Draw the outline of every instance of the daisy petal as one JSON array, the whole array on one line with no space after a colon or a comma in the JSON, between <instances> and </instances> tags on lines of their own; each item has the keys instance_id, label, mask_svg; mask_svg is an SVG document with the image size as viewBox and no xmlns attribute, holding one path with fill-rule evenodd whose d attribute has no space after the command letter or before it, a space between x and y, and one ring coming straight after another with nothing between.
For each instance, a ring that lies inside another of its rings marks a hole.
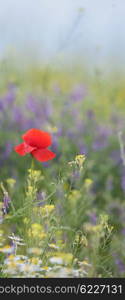
<instances>
[{"instance_id":1,"label":"daisy petal","mask_svg":"<svg viewBox=\"0 0 125 300\"><path fill-rule=\"evenodd\" d=\"M36 147L39 149L47 148L47 147L51 145L51 138L50 134L41 130L33 128L33 129L28 130L22 137L23 139L26 143L27 144L31 146Z\"/></svg>"},{"instance_id":2,"label":"daisy petal","mask_svg":"<svg viewBox=\"0 0 125 300\"><path fill-rule=\"evenodd\" d=\"M51 160L56 156L55 153L54 153L48 149L37 149L39 150L34 150L32 153L32 154L34 157L35 158L40 161L43 162L50 160Z\"/></svg>"}]
</instances>

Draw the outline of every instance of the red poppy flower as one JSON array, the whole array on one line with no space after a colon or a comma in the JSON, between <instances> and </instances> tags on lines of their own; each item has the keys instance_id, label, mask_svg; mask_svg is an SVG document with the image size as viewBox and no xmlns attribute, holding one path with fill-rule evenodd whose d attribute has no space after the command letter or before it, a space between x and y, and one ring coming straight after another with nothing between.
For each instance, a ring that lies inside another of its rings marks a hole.
<instances>
[{"instance_id":1,"label":"red poppy flower","mask_svg":"<svg viewBox=\"0 0 125 300\"><path fill-rule=\"evenodd\" d=\"M48 149L47 149L51 144L52 143L50 134L41 130L33 128L33 129L28 130L22 137L22 138L24 141L24 142L16 146L15 146L14 150L20 155L23 156L29 153L36 159L42 162L44 162L52 159L56 156L55 153L54 153Z\"/></svg>"}]
</instances>

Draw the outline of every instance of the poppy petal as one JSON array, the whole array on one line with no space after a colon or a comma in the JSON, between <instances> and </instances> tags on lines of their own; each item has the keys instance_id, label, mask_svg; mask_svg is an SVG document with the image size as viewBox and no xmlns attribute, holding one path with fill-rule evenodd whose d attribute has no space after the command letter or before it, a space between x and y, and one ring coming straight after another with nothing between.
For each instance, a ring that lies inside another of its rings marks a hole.
<instances>
[{"instance_id":1,"label":"poppy petal","mask_svg":"<svg viewBox=\"0 0 125 300\"><path fill-rule=\"evenodd\" d=\"M27 154L27 153L31 153L34 149L35 151L35 147L32 147L26 144L26 143L22 143L14 147L14 149L19 155L23 156Z\"/></svg>"},{"instance_id":2,"label":"poppy petal","mask_svg":"<svg viewBox=\"0 0 125 300\"><path fill-rule=\"evenodd\" d=\"M41 130L33 128L33 129L28 130L22 137L25 142L29 145L34 147L34 146L38 148L38 149L45 148L46 148L51 145L51 138L50 134Z\"/></svg>"},{"instance_id":3,"label":"poppy petal","mask_svg":"<svg viewBox=\"0 0 125 300\"><path fill-rule=\"evenodd\" d=\"M42 162L49 161L47 160L51 160L57 155L48 149L37 149L39 150L34 150L32 153L33 156L38 160Z\"/></svg>"},{"instance_id":4,"label":"poppy petal","mask_svg":"<svg viewBox=\"0 0 125 300\"><path fill-rule=\"evenodd\" d=\"M14 149L19 155L24 156L26 153L24 145L24 143L22 143L14 147Z\"/></svg>"}]
</instances>

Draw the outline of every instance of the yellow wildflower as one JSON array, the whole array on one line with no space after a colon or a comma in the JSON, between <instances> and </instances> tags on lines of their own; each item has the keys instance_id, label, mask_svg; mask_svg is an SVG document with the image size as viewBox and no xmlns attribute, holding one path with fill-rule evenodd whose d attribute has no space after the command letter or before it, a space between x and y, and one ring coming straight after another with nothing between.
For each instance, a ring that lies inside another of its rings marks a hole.
<instances>
[{"instance_id":1,"label":"yellow wildflower","mask_svg":"<svg viewBox=\"0 0 125 300\"><path fill-rule=\"evenodd\" d=\"M77 165L81 168L82 168L82 166L86 158L87 157L83 154L79 155L76 155L75 160Z\"/></svg>"},{"instance_id":2,"label":"yellow wildflower","mask_svg":"<svg viewBox=\"0 0 125 300\"><path fill-rule=\"evenodd\" d=\"M49 214L54 210L55 206L53 205L46 205L43 207L41 207L41 211L43 214L44 215L48 215Z\"/></svg>"},{"instance_id":3,"label":"yellow wildflower","mask_svg":"<svg viewBox=\"0 0 125 300\"><path fill-rule=\"evenodd\" d=\"M8 178L6 181L9 187L12 188L13 188L16 182L16 180L12 178Z\"/></svg>"},{"instance_id":4,"label":"yellow wildflower","mask_svg":"<svg viewBox=\"0 0 125 300\"><path fill-rule=\"evenodd\" d=\"M92 184L93 183L92 179L88 178L86 178L84 182L84 186L87 188L89 188Z\"/></svg>"}]
</instances>

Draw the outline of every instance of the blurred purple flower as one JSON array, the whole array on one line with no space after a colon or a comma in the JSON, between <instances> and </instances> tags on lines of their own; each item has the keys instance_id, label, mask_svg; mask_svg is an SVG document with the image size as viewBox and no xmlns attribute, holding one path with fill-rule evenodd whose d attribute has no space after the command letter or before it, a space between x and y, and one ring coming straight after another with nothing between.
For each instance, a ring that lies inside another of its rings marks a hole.
<instances>
[{"instance_id":1,"label":"blurred purple flower","mask_svg":"<svg viewBox=\"0 0 125 300\"><path fill-rule=\"evenodd\" d=\"M64 136L63 135L63 127L59 125L57 125L58 131L56 135L58 137Z\"/></svg>"},{"instance_id":2,"label":"blurred purple flower","mask_svg":"<svg viewBox=\"0 0 125 300\"><path fill-rule=\"evenodd\" d=\"M36 98L32 95L30 95L30 97L29 95L26 103L26 107L30 112L34 113L34 117L40 118L41 120L41 122L46 121L52 114L52 107L51 100L50 102L48 98L47 100L47 98L41 101L41 100Z\"/></svg>"},{"instance_id":3,"label":"blurred purple flower","mask_svg":"<svg viewBox=\"0 0 125 300\"><path fill-rule=\"evenodd\" d=\"M53 151L57 152L58 150L59 145L58 147L59 144L57 135L53 135L53 143L51 147L52 151Z\"/></svg>"},{"instance_id":4,"label":"blurred purple flower","mask_svg":"<svg viewBox=\"0 0 125 300\"><path fill-rule=\"evenodd\" d=\"M80 140L78 143L79 154L83 154L83 152L86 156L88 153L88 147Z\"/></svg>"},{"instance_id":5,"label":"blurred purple flower","mask_svg":"<svg viewBox=\"0 0 125 300\"><path fill-rule=\"evenodd\" d=\"M23 122L24 116L23 112L22 112L20 107L16 106L15 106L13 110L13 117L15 122L20 124L21 123Z\"/></svg>"},{"instance_id":6,"label":"blurred purple flower","mask_svg":"<svg viewBox=\"0 0 125 300\"><path fill-rule=\"evenodd\" d=\"M5 107L2 97L0 100L0 111L3 111Z\"/></svg>"},{"instance_id":7,"label":"blurred purple flower","mask_svg":"<svg viewBox=\"0 0 125 300\"><path fill-rule=\"evenodd\" d=\"M14 103L16 96L14 91L11 87L11 89L9 89L7 93L4 97L4 102L5 100L6 105L12 105Z\"/></svg>"},{"instance_id":8,"label":"blurred purple flower","mask_svg":"<svg viewBox=\"0 0 125 300\"><path fill-rule=\"evenodd\" d=\"M93 211L91 214L91 212L88 214L90 223L93 223L91 224L96 225L97 221L97 216Z\"/></svg>"},{"instance_id":9,"label":"blurred purple flower","mask_svg":"<svg viewBox=\"0 0 125 300\"><path fill-rule=\"evenodd\" d=\"M119 273L124 273L125 271L125 263L123 263L123 262L120 258L116 258L115 261L115 263L118 269Z\"/></svg>"},{"instance_id":10,"label":"blurred purple flower","mask_svg":"<svg viewBox=\"0 0 125 300\"><path fill-rule=\"evenodd\" d=\"M89 120L90 118L90 120L94 119L95 115L92 109L91 109L87 111L87 116Z\"/></svg>"},{"instance_id":11,"label":"blurred purple flower","mask_svg":"<svg viewBox=\"0 0 125 300\"><path fill-rule=\"evenodd\" d=\"M6 158L10 155L10 154L12 151L12 147L13 149L12 144L11 142L7 142L5 146L4 154L3 154L5 159Z\"/></svg>"},{"instance_id":12,"label":"blurred purple flower","mask_svg":"<svg viewBox=\"0 0 125 300\"><path fill-rule=\"evenodd\" d=\"M46 168L50 167L49 166L49 162L47 160L46 162L42 162L42 165Z\"/></svg>"},{"instance_id":13,"label":"blurred purple flower","mask_svg":"<svg viewBox=\"0 0 125 300\"><path fill-rule=\"evenodd\" d=\"M125 191L125 174L123 174L121 178L121 186L123 191Z\"/></svg>"},{"instance_id":14,"label":"blurred purple flower","mask_svg":"<svg viewBox=\"0 0 125 300\"><path fill-rule=\"evenodd\" d=\"M119 164L121 160L120 150L113 150L110 154L111 159L117 164Z\"/></svg>"},{"instance_id":15,"label":"blurred purple flower","mask_svg":"<svg viewBox=\"0 0 125 300\"><path fill-rule=\"evenodd\" d=\"M45 205L46 201L45 203L45 200L47 196L45 191L40 192L42 191L40 191L37 195L37 203L38 201L37 206L41 206Z\"/></svg>"},{"instance_id":16,"label":"blurred purple flower","mask_svg":"<svg viewBox=\"0 0 125 300\"><path fill-rule=\"evenodd\" d=\"M121 233L121 234L125 235L125 228L122 228Z\"/></svg>"},{"instance_id":17,"label":"blurred purple flower","mask_svg":"<svg viewBox=\"0 0 125 300\"><path fill-rule=\"evenodd\" d=\"M107 147L108 145L108 143L107 138L100 137L96 138L96 139L93 144L92 147L92 149L96 151L97 149L97 151L100 150L101 150Z\"/></svg>"},{"instance_id":18,"label":"blurred purple flower","mask_svg":"<svg viewBox=\"0 0 125 300\"><path fill-rule=\"evenodd\" d=\"M50 100L46 98L43 103L41 103L42 112L42 116L45 120L45 121L49 119L52 115L53 111L52 106L52 104Z\"/></svg>"},{"instance_id":19,"label":"blurred purple flower","mask_svg":"<svg viewBox=\"0 0 125 300\"><path fill-rule=\"evenodd\" d=\"M112 130L110 128L106 128L101 126L98 126L96 130L97 130L97 134L95 138L95 141L94 141L92 146L93 150L100 150L107 147L109 142L109 139L108 139L111 134L112 134Z\"/></svg>"},{"instance_id":20,"label":"blurred purple flower","mask_svg":"<svg viewBox=\"0 0 125 300\"><path fill-rule=\"evenodd\" d=\"M30 128L35 126L33 126L34 124L34 120L32 119L30 119L26 116L25 115L23 111L22 112L21 107L15 106L13 109L13 118L14 128L16 125L17 129L21 130L25 130Z\"/></svg>"},{"instance_id":21,"label":"blurred purple flower","mask_svg":"<svg viewBox=\"0 0 125 300\"><path fill-rule=\"evenodd\" d=\"M80 179L80 172L78 170L74 170L72 174L72 177L75 182L77 180Z\"/></svg>"},{"instance_id":22,"label":"blurred purple flower","mask_svg":"<svg viewBox=\"0 0 125 300\"><path fill-rule=\"evenodd\" d=\"M71 129L67 129L66 136L71 139L74 140L76 140L76 136L75 132Z\"/></svg>"},{"instance_id":23,"label":"blurred purple flower","mask_svg":"<svg viewBox=\"0 0 125 300\"><path fill-rule=\"evenodd\" d=\"M40 112L40 106L39 108L38 98L37 100L34 96L30 95L29 95L26 102L26 108L30 111L36 114Z\"/></svg>"},{"instance_id":24,"label":"blurred purple flower","mask_svg":"<svg viewBox=\"0 0 125 300\"><path fill-rule=\"evenodd\" d=\"M97 126L97 131L100 136L104 137L108 137L112 136L112 132L113 133L111 128L110 127L106 127L101 125L102 126Z\"/></svg>"},{"instance_id":25,"label":"blurred purple flower","mask_svg":"<svg viewBox=\"0 0 125 300\"><path fill-rule=\"evenodd\" d=\"M73 89L70 94L70 99L74 101L75 102L80 101L84 99L87 93L85 86L84 86L80 84L79 84L77 85L73 88Z\"/></svg>"},{"instance_id":26,"label":"blurred purple flower","mask_svg":"<svg viewBox=\"0 0 125 300\"><path fill-rule=\"evenodd\" d=\"M4 223L3 222L3 217L4 216L0 215L0 224Z\"/></svg>"},{"instance_id":27,"label":"blurred purple flower","mask_svg":"<svg viewBox=\"0 0 125 300\"><path fill-rule=\"evenodd\" d=\"M0 110L2 111L8 108L8 106L12 105L16 98L16 96L15 91L13 87L9 86L8 89L8 90L4 96L0 99Z\"/></svg>"},{"instance_id":28,"label":"blurred purple flower","mask_svg":"<svg viewBox=\"0 0 125 300\"><path fill-rule=\"evenodd\" d=\"M3 213L6 214L7 214L10 202L11 202L11 200L7 192L4 194L3 201Z\"/></svg>"}]
</instances>

